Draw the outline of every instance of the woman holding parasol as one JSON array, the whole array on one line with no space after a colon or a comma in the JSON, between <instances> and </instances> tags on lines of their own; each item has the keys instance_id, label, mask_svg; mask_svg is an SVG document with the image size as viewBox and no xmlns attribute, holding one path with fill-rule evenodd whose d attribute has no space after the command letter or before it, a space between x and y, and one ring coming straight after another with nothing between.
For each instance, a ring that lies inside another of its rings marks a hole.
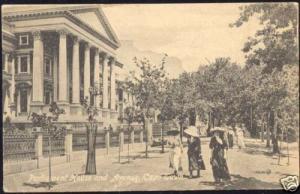
<instances>
[{"instance_id":1,"label":"woman holding parasol","mask_svg":"<svg viewBox=\"0 0 300 194\"><path fill-rule=\"evenodd\" d=\"M216 182L220 182L223 180L230 180L230 176L229 171L227 164L226 157L226 149L228 149L228 147L227 143L224 139L224 135L225 129L220 127L216 127L211 130L213 134L212 138L211 138L209 146L212 151L211 152L211 157L210 162L212 166L213 174L214 178Z\"/></svg>"},{"instance_id":2,"label":"woman holding parasol","mask_svg":"<svg viewBox=\"0 0 300 194\"><path fill-rule=\"evenodd\" d=\"M194 126L190 126L184 131L188 136L188 152L187 150L188 158L189 170L190 174L190 178L193 178L193 171L197 170L197 177L200 177L200 169L205 170L205 166L202 157L201 152L200 133L198 129Z\"/></svg>"}]
</instances>

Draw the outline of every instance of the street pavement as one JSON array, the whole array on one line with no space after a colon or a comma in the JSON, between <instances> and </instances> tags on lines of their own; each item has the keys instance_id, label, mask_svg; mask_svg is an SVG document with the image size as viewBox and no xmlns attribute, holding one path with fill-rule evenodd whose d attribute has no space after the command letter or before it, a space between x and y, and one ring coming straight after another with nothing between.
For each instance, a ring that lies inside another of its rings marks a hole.
<instances>
[{"instance_id":1,"label":"street pavement","mask_svg":"<svg viewBox=\"0 0 300 194\"><path fill-rule=\"evenodd\" d=\"M76 160L76 158L70 163L56 165L52 167L52 185L51 190L48 190L48 168L45 168L16 174L6 175L4 178L4 187L5 191L20 192L63 191L109 191L174 190L211 190L258 189L281 189L280 179L288 175L295 175L299 176L299 160L298 143L289 144L289 150L290 154L289 165L287 164L288 158L282 155L279 162L278 155L273 156L270 154L271 150L265 147L265 141L263 144L260 140L246 139L246 148L242 150L236 148L228 150L227 161L231 176L231 181L225 183L219 184L214 183L211 167L209 163L210 154L210 150L208 146L209 139L203 137L202 142L202 151L206 167L206 170L201 171L201 177L197 178L189 179L187 155L185 154L183 160L183 167L184 173L183 177L179 178L172 175L172 171L169 167L169 159L168 147L165 153L161 153L161 147L153 147L149 148L149 157L145 159L145 144L139 144L131 147L129 164L127 154L127 146L126 144L121 155L121 162L119 163L118 153L116 149L106 156L106 153L98 154L96 159L97 167L97 175L84 175L85 165L86 160ZM283 153L287 153L286 148L286 144L282 142L282 146ZM185 146L184 153L187 151Z\"/></svg>"}]
</instances>

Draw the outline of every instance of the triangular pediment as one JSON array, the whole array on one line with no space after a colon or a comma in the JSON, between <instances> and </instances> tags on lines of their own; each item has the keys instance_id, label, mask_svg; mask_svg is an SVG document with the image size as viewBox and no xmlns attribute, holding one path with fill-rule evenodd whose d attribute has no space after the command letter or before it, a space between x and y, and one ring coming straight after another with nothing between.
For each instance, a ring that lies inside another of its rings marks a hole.
<instances>
[{"instance_id":1,"label":"triangular pediment","mask_svg":"<svg viewBox=\"0 0 300 194\"><path fill-rule=\"evenodd\" d=\"M73 13L73 14L83 22L88 25L96 31L102 35L106 38L118 44L119 44L119 41L109 23L106 17L100 7L99 8L91 7L84 7L82 8L78 8L69 10Z\"/></svg>"}]
</instances>

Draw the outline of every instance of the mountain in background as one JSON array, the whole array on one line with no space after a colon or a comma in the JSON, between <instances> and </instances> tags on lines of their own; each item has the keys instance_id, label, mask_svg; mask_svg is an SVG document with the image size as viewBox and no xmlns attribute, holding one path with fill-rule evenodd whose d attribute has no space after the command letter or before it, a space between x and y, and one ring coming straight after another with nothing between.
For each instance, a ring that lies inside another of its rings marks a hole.
<instances>
[{"instance_id":1,"label":"mountain in background","mask_svg":"<svg viewBox=\"0 0 300 194\"><path fill-rule=\"evenodd\" d=\"M158 64L162 62L161 61L164 55L164 53L157 53L152 51L142 50L139 49L134 46L134 42L131 40L121 40L121 47L117 50L117 54L118 60L119 61L124 64L124 69L127 74L130 71L135 70L137 69L136 65L133 62L133 58L136 57L139 59L147 58L150 62L154 64ZM169 78L176 78L184 71L181 60L179 58L171 56L167 56L165 66L166 71L169 76Z\"/></svg>"}]
</instances>

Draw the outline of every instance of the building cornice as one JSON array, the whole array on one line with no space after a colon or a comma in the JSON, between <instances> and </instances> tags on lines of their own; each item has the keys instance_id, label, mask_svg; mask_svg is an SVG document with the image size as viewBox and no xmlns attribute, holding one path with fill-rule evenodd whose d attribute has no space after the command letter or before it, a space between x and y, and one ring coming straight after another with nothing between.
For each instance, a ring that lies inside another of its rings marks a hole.
<instances>
[{"instance_id":1,"label":"building cornice","mask_svg":"<svg viewBox=\"0 0 300 194\"><path fill-rule=\"evenodd\" d=\"M115 49L119 48L119 44L110 40L95 30L87 24L85 23L69 11L65 10L52 10L54 11L35 12L27 13L29 12L24 13L12 14L3 15L3 18L10 22L19 21L30 20L39 19L43 19L60 17L64 17L68 19L97 38L101 40L110 46Z\"/></svg>"}]
</instances>

